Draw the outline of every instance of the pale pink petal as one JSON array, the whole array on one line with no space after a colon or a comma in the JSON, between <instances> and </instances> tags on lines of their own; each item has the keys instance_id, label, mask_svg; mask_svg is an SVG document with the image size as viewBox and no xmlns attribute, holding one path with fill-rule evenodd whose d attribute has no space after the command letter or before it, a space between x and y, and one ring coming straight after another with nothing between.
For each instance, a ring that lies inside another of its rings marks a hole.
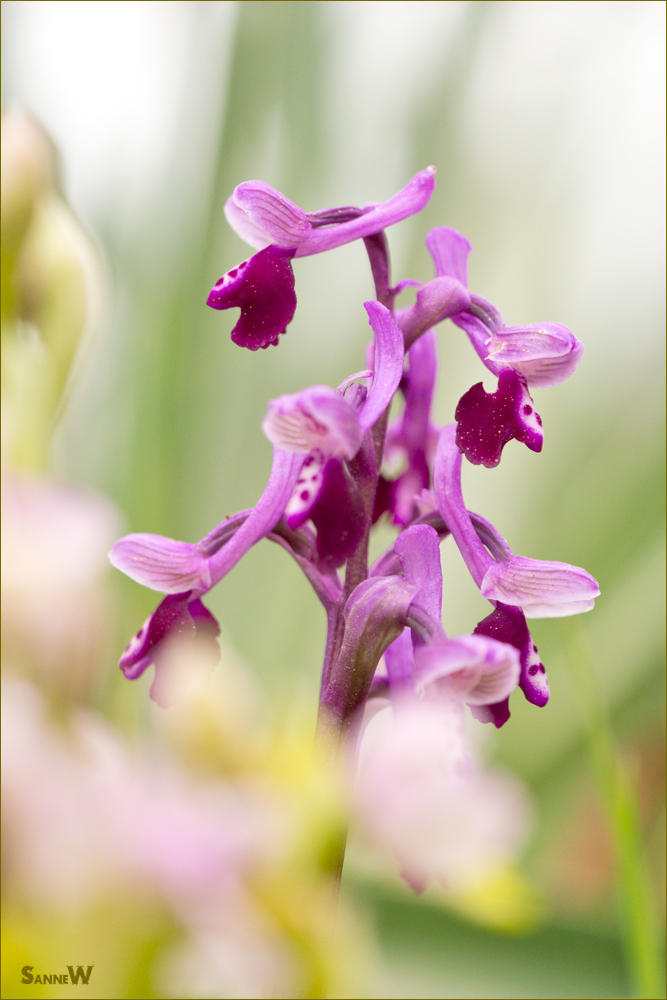
<instances>
[{"instance_id":1,"label":"pale pink petal","mask_svg":"<svg viewBox=\"0 0 667 1000\"><path fill-rule=\"evenodd\" d=\"M195 545L152 534L136 533L128 535L116 542L109 554L111 563L131 578L152 589L169 594L181 593L189 590L206 591L212 584L207 560Z\"/></svg>"},{"instance_id":2,"label":"pale pink petal","mask_svg":"<svg viewBox=\"0 0 667 1000\"><path fill-rule=\"evenodd\" d=\"M561 617L589 611L594 607L594 598L601 594L598 585L594 578L582 568L559 562L536 560L514 555L509 561L494 563L487 569L480 587L483 597L522 608L527 618Z\"/></svg>"}]
</instances>

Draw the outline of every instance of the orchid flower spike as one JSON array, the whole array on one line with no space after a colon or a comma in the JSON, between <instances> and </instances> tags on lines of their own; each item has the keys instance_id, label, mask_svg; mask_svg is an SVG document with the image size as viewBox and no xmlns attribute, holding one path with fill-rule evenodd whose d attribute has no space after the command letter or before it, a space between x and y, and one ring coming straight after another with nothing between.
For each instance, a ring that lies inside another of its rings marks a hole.
<instances>
[{"instance_id":1,"label":"orchid flower spike","mask_svg":"<svg viewBox=\"0 0 667 1000\"><path fill-rule=\"evenodd\" d=\"M266 488L255 508L229 517L195 545L147 533L133 533L117 541L109 555L111 563L139 583L169 595L134 638L121 658L121 666L131 680L140 675L155 658L167 639L181 633L193 634L209 614L198 599L218 583L255 543L271 532L285 514L288 529L296 530L310 518L318 529L316 543L321 569L327 572L344 562L357 545L365 524L363 507L358 488L344 463L356 455L366 434L388 406L399 384L403 368L403 338L389 311L377 302L368 302L366 308L375 337L375 370L358 374L372 378L370 390L354 395L357 408L341 393L322 385L271 401L263 427L274 448L273 468Z\"/></svg>"},{"instance_id":2,"label":"orchid flower spike","mask_svg":"<svg viewBox=\"0 0 667 1000\"><path fill-rule=\"evenodd\" d=\"M241 317L232 331L232 341L253 351L277 345L297 307L291 259L324 252L356 240L372 236L420 211L428 203L435 187L435 167L429 167L416 174L408 184L386 203L373 203L359 208L344 206L307 214L277 190L262 181L247 181L237 186L225 207L226 219L239 236L259 252L221 277L210 293L206 304L216 309L241 308Z\"/></svg>"}]
</instances>

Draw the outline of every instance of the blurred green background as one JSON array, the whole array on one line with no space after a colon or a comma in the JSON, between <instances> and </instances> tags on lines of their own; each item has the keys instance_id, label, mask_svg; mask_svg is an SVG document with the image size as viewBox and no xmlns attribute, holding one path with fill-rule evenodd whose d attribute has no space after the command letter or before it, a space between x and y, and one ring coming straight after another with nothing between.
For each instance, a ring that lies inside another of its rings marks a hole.
<instances>
[{"instance_id":1,"label":"blurred green background","mask_svg":"<svg viewBox=\"0 0 667 1000\"><path fill-rule=\"evenodd\" d=\"M396 278L433 276L423 237L435 224L457 227L472 241L471 287L498 305L511 325L549 319L567 324L587 346L581 367L568 383L534 394L546 431L541 456L511 443L498 470L465 467L466 503L496 523L517 553L580 564L596 576L603 592L595 611L580 620L621 751L638 775L643 828L659 910L664 894L663 465L663 139L664 4L651 2L273 2L3 3L3 100L29 108L41 119L62 152L64 191L100 245L107 269L106 320L91 334L56 441L57 473L94 486L118 502L130 531L153 531L194 542L230 512L253 505L267 480L271 450L260 429L267 399L319 382L334 385L362 366L368 333L362 302L373 294L361 244L295 262L299 309L279 348L253 354L231 344L232 315L206 309L206 294L218 277L250 253L223 220L223 203L239 181L261 177L307 210L387 199L418 170L433 162L439 168L436 194L423 214L388 231ZM513 696L511 723L499 732L480 730L485 756L523 776L537 797L538 822L525 867L544 892L548 916L539 931L521 937L497 935L351 871L346 886L376 914L383 954L377 997L629 997L614 901L610 842L588 763L581 714L567 667L568 624L536 621L533 632L550 676L552 701L540 711ZM210 604L226 634L280 704L303 692L315 699L325 631L320 606L297 570L278 548L262 542L211 595ZM117 634L100 700L123 725L140 724L149 680L122 682L114 662L155 602L154 595L119 577ZM441 368L435 419L450 422L459 396L486 373L458 328L440 326ZM488 611L450 542L443 546L447 632L469 632ZM378 551L394 536L381 527Z\"/></svg>"}]
</instances>

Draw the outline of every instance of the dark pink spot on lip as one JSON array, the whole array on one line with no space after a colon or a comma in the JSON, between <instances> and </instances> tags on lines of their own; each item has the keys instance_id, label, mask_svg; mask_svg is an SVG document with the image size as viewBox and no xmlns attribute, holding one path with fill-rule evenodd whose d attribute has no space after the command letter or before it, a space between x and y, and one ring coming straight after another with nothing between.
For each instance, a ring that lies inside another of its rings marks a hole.
<instances>
[{"instance_id":1,"label":"dark pink spot on lip","mask_svg":"<svg viewBox=\"0 0 667 1000\"><path fill-rule=\"evenodd\" d=\"M533 411L531 406L527 404L523 407L523 410L524 414L528 415L532 413Z\"/></svg>"},{"instance_id":2,"label":"dark pink spot on lip","mask_svg":"<svg viewBox=\"0 0 667 1000\"><path fill-rule=\"evenodd\" d=\"M309 496L309 491L305 490L301 492L300 497L302 501L304 501L308 500Z\"/></svg>"}]
</instances>

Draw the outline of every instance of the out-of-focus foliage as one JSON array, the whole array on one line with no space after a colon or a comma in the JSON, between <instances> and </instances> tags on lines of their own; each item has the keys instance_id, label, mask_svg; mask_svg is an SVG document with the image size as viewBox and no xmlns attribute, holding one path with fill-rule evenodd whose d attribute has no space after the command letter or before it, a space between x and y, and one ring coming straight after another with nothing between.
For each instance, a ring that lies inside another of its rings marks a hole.
<instances>
[{"instance_id":1,"label":"out-of-focus foliage","mask_svg":"<svg viewBox=\"0 0 667 1000\"><path fill-rule=\"evenodd\" d=\"M474 247L470 286L500 305L510 324L550 319L566 323L587 346L581 367L567 384L535 393L546 431L542 455L509 446L497 471L466 467L466 502L498 524L516 552L586 566L599 580L603 596L582 624L620 747L638 776L643 826L657 888L664 882L663 629L662 238L654 219L662 217L662 3L251 3L4 4L5 96L29 106L44 122L64 154L64 190L103 243L115 287L112 320L84 362L56 438L57 473L111 496L126 515L128 530L160 532L194 541L229 512L253 505L265 482L271 452L259 429L267 398L322 382L334 385L362 365L367 332L361 302L373 294L361 245L296 262L298 314L279 348L250 355L228 340L233 317L205 309L209 286L248 252L223 221L222 205L235 184L250 177L264 178L306 209L384 199L428 162L438 166L438 189L425 214L389 234L398 276L431 277L423 236L430 225L451 225L466 233ZM497 734L478 729L486 754L529 781L540 805L527 871L541 887L550 922L527 938L497 937L350 871L347 887L376 912L386 950L379 996L628 996L621 964L609 837L586 761L582 720L567 668L567 637L556 621L535 622L534 633L551 680L552 701L540 711L513 697L511 722ZM217 590L211 604L226 633L261 678L277 707L287 706L297 688L315 700L325 627L320 608L294 566L276 548L262 542ZM152 606L153 597L130 582L118 580L118 621L98 704L120 727L140 730L145 723L146 684L121 681L114 660ZM457 399L484 374L460 332L447 323L438 329L443 363L436 418L450 421ZM444 544L444 626L452 633L469 631L487 611L452 548Z\"/></svg>"}]
</instances>

